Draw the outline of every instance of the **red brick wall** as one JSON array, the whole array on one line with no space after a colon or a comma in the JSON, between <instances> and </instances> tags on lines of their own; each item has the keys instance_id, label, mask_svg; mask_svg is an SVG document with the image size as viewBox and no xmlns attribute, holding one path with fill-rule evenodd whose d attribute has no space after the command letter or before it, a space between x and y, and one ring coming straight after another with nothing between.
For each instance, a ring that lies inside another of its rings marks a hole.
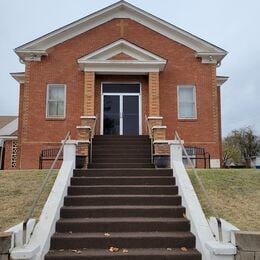
<instances>
[{"instance_id":1,"label":"red brick wall","mask_svg":"<svg viewBox=\"0 0 260 260\"><path fill-rule=\"evenodd\" d=\"M72 133L72 138L76 138L76 126L80 124L80 117L83 113L84 74L77 65L77 59L122 37L122 33L118 25L118 19L115 19L89 31L49 49L47 57L43 57L41 62L32 62L26 64L25 88L20 94L24 96L20 106L22 112L19 135L21 142L20 168L37 168L39 152L46 143L59 143L64 137L69 129ZM177 130L186 143L199 146L204 145L214 158L219 158L219 130L218 105L215 72L215 65L203 64L196 58L194 51L156 32L128 19L128 23L123 33L123 38L151 52L164 58L168 61L164 71L160 75L160 113L164 118L164 123L167 127L167 138L172 139L174 131ZM67 97L66 120L45 120L46 91L48 83L63 83L67 85ZM198 119L181 121L177 119L177 84L191 84L197 87L197 105ZM104 79L111 79L115 80L130 79L127 77L97 76L96 83L97 87L95 100L96 104L95 110L99 114L100 104L99 84ZM144 86L143 95L143 117L147 112L147 93ZM131 76L131 80L140 81L147 87L147 77Z\"/></svg>"}]
</instances>

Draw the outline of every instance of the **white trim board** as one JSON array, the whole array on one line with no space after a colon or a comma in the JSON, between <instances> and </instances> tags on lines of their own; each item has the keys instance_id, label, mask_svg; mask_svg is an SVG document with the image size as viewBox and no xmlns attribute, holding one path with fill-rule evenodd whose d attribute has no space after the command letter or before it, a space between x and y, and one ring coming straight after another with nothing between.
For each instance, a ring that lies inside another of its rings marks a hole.
<instances>
[{"instance_id":1,"label":"white trim board","mask_svg":"<svg viewBox=\"0 0 260 260\"><path fill-rule=\"evenodd\" d=\"M210 57L216 56L217 63L221 61L227 53L226 51L222 49L171 24L125 1L120 1L116 3L76 21L38 38L15 49L16 54L23 60L30 59L34 55L37 61L39 59L39 55L47 55L47 49L83 33L115 18L129 18L169 38L194 50L199 54L203 53L203 58L208 52Z\"/></svg>"},{"instance_id":2,"label":"white trim board","mask_svg":"<svg viewBox=\"0 0 260 260\"><path fill-rule=\"evenodd\" d=\"M18 130L18 118L14 119L14 120L10 122L2 128L0 130L0 136L9 136Z\"/></svg>"}]
</instances>

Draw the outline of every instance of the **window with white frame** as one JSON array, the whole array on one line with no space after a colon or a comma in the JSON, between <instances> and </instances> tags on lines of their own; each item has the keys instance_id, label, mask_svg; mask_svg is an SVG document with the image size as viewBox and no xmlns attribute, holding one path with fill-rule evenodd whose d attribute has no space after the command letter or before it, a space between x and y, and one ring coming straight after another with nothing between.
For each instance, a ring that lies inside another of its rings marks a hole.
<instances>
[{"instance_id":1,"label":"window with white frame","mask_svg":"<svg viewBox=\"0 0 260 260\"><path fill-rule=\"evenodd\" d=\"M65 117L66 97L66 85L62 84L48 84L47 89L47 96L46 113L46 117L49 118L63 118Z\"/></svg>"},{"instance_id":2,"label":"window with white frame","mask_svg":"<svg viewBox=\"0 0 260 260\"><path fill-rule=\"evenodd\" d=\"M178 86L178 118L181 119L196 119L197 115L196 106L196 90L195 86L191 85L180 85L182 86Z\"/></svg>"}]
</instances>

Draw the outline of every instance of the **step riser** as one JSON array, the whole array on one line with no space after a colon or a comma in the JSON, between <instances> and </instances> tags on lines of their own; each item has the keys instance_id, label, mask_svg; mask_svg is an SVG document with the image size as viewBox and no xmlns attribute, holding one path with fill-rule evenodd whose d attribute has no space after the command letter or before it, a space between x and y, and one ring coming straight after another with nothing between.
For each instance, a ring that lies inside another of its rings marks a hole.
<instances>
[{"instance_id":1,"label":"step riser","mask_svg":"<svg viewBox=\"0 0 260 260\"><path fill-rule=\"evenodd\" d=\"M105 178L107 177L101 178L93 178L81 177L77 178L73 177L71 180L71 185L175 185L175 179L173 178L149 178Z\"/></svg>"},{"instance_id":2,"label":"step riser","mask_svg":"<svg viewBox=\"0 0 260 260\"><path fill-rule=\"evenodd\" d=\"M158 232L185 231L189 231L190 225L188 221L184 222L182 221L174 223L160 222L149 222L149 220L146 222L126 222L106 223L102 223L98 222L94 223L83 223L85 224L77 223L66 223L58 222L56 226L56 231L59 232L64 233L72 231L73 233L82 232L90 233L91 232L99 232L103 233L118 232Z\"/></svg>"},{"instance_id":3,"label":"step riser","mask_svg":"<svg viewBox=\"0 0 260 260\"><path fill-rule=\"evenodd\" d=\"M180 205L181 203L181 197L177 196L173 198L112 198L108 197L94 198L85 198L65 197L64 204L66 206L95 206L95 205L99 206L104 205L104 206L109 205L156 205Z\"/></svg>"},{"instance_id":4,"label":"step riser","mask_svg":"<svg viewBox=\"0 0 260 260\"><path fill-rule=\"evenodd\" d=\"M91 260L201 260L201 256L198 254L183 254L171 256L167 255L142 255L144 254L136 255L128 255L126 254L122 256L118 256L117 254L113 254L104 257L103 255L97 256L83 256L79 254L73 254L73 256L66 256L68 257L62 256L57 256L49 255L44 259L49 260L76 260L80 259Z\"/></svg>"},{"instance_id":5,"label":"step riser","mask_svg":"<svg viewBox=\"0 0 260 260\"><path fill-rule=\"evenodd\" d=\"M131 156L129 156L129 154L116 153L112 154L111 153L101 154L95 154L95 157L94 155L93 160L100 159L114 159L118 158L122 159L126 158L125 159L131 158L132 159L138 159L142 158L143 159L147 159L151 160L151 155L150 153L138 154L134 152L133 152Z\"/></svg>"},{"instance_id":6,"label":"step riser","mask_svg":"<svg viewBox=\"0 0 260 260\"><path fill-rule=\"evenodd\" d=\"M113 194L139 194L139 195L143 194L164 195L175 195L179 192L177 186L169 187L134 187L130 188L124 187L94 187L83 187L71 186L69 187L68 188L68 195L90 195Z\"/></svg>"},{"instance_id":7,"label":"step riser","mask_svg":"<svg viewBox=\"0 0 260 260\"><path fill-rule=\"evenodd\" d=\"M185 212L184 208L180 207L176 209L177 208L161 209L107 209L102 208L98 209L72 209L68 208L62 208L61 211L61 217L64 218L88 218L121 217L163 217L161 216L168 218L174 217L174 218L178 217L182 217Z\"/></svg>"},{"instance_id":8,"label":"step riser","mask_svg":"<svg viewBox=\"0 0 260 260\"><path fill-rule=\"evenodd\" d=\"M125 140L95 140L94 138L93 143L93 145L97 146L100 145L129 145L134 144L138 146L141 145L147 145L145 146L151 145L151 143L149 139L139 140L129 140L131 139Z\"/></svg>"},{"instance_id":9,"label":"step riser","mask_svg":"<svg viewBox=\"0 0 260 260\"><path fill-rule=\"evenodd\" d=\"M122 156L122 158L125 157L133 157L137 156L140 157L151 157L151 152L146 150L129 150L121 149L120 151L116 150L108 150L100 149L100 150L92 152L93 158L97 157L108 156L115 157L113 158L120 156L118 157Z\"/></svg>"},{"instance_id":10,"label":"step riser","mask_svg":"<svg viewBox=\"0 0 260 260\"><path fill-rule=\"evenodd\" d=\"M112 157L107 158L103 157L104 158L93 158L93 163L133 163L131 164L138 163L146 163L150 164L151 162L151 158L141 158L143 157L135 158L122 158L118 157L110 158Z\"/></svg>"},{"instance_id":11,"label":"step riser","mask_svg":"<svg viewBox=\"0 0 260 260\"><path fill-rule=\"evenodd\" d=\"M91 163L89 166L89 168L121 168L154 168L154 165L147 163Z\"/></svg>"},{"instance_id":12,"label":"step riser","mask_svg":"<svg viewBox=\"0 0 260 260\"><path fill-rule=\"evenodd\" d=\"M176 237L150 237L151 238L143 237L139 237L131 238L127 237L115 238L111 237L107 238L106 237L102 238L72 238L69 236L66 238L60 238L52 237L51 242L51 249L61 249L68 248L72 249L85 248L108 248L112 245L121 248L180 248L184 246L188 248L191 248L195 246L195 241L194 237L182 237L184 238Z\"/></svg>"}]
</instances>

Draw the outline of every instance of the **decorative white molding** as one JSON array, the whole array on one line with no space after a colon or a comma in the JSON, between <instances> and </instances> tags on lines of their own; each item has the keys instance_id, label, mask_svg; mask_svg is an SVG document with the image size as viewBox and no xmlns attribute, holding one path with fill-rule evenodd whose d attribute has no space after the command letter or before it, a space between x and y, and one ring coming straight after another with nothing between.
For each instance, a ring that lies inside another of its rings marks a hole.
<instances>
[{"instance_id":1,"label":"decorative white molding","mask_svg":"<svg viewBox=\"0 0 260 260\"><path fill-rule=\"evenodd\" d=\"M108 74L112 73L129 74L140 74L152 72L156 72L163 71L165 66L167 62L166 60L131 43L123 39L119 39L121 40L116 41L83 57L78 59L78 63L81 69L85 71L93 71L97 73L104 73ZM109 59L121 53L123 53L129 56L133 57L133 60L117 60Z\"/></svg>"},{"instance_id":2,"label":"decorative white molding","mask_svg":"<svg viewBox=\"0 0 260 260\"><path fill-rule=\"evenodd\" d=\"M78 126L75 128L80 129L91 129L91 126Z\"/></svg>"},{"instance_id":3,"label":"decorative white molding","mask_svg":"<svg viewBox=\"0 0 260 260\"><path fill-rule=\"evenodd\" d=\"M161 116L150 116L146 118L148 118L148 120L160 120L164 118Z\"/></svg>"},{"instance_id":4,"label":"decorative white molding","mask_svg":"<svg viewBox=\"0 0 260 260\"><path fill-rule=\"evenodd\" d=\"M124 1L120 1L116 3L83 18L45 35L21 46L14 50L21 59L29 58L28 53L34 55L39 55L35 52L44 52L49 48L94 28L115 18L129 18L169 38L194 50L199 53L205 53L218 54L217 61L221 61L227 53L226 51L195 36L163 20L155 16Z\"/></svg>"},{"instance_id":5,"label":"decorative white molding","mask_svg":"<svg viewBox=\"0 0 260 260\"><path fill-rule=\"evenodd\" d=\"M96 119L96 116L80 116L81 119Z\"/></svg>"},{"instance_id":6,"label":"decorative white molding","mask_svg":"<svg viewBox=\"0 0 260 260\"><path fill-rule=\"evenodd\" d=\"M154 126L153 125L152 130L157 129L166 129L167 127L168 126L163 126L157 125L159 126Z\"/></svg>"},{"instance_id":7,"label":"decorative white molding","mask_svg":"<svg viewBox=\"0 0 260 260\"><path fill-rule=\"evenodd\" d=\"M217 86L219 87L223 85L229 78L230 77L224 76L219 76L215 77L217 78Z\"/></svg>"},{"instance_id":8,"label":"decorative white molding","mask_svg":"<svg viewBox=\"0 0 260 260\"><path fill-rule=\"evenodd\" d=\"M201 58L202 63L205 64L219 64L223 57L223 54L219 53L211 52L197 52L195 56L198 58Z\"/></svg>"},{"instance_id":9,"label":"decorative white molding","mask_svg":"<svg viewBox=\"0 0 260 260\"><path fill-rule=\"evenodd\" d=\"M46 50L15 50L15 51L20 58L24 61L41 61L42 56L48 56L48 54Z\"/></svg>"},{"instance_id":10,"label":"decorative white molding","mask_svg":"<svg viewBox=\"0 0 260 260\"><path fill-rule=\"evenodd\" d=\"M25 82L25 72L18 72L16 73L10 73L11 76L20 84L24 84Z\"/></svg>"},{"instance_id":11,"label":"decorative white molding","mask_svg":"<svg viewBox=\"0 0 260 260\"><path fill-rule=\"evenodd\" d=\"M168 140L156 140L152 142L154 143L152 144L168 144Z\"/></svg>"}]
</instances>

